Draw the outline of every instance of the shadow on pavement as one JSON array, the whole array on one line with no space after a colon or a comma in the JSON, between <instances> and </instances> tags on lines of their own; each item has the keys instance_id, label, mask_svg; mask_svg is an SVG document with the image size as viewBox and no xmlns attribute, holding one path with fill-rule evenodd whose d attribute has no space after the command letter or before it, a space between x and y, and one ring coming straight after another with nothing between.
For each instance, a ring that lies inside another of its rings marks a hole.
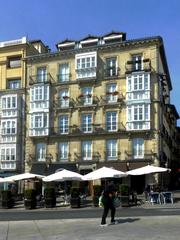
<instances>
[{"instance_id":1,"label":"shadow on pavement","mask_svg":"<svg viewBox=\"0 0 180 240\"><path fill-rule=\"evenodd\" d=\"M128 223L132 223L136 221L139 221L141 219L139 218L128 218L122 219L123 218L120 219L116 219L116 225L119 224Z\"/></svg>"}]
</instances>

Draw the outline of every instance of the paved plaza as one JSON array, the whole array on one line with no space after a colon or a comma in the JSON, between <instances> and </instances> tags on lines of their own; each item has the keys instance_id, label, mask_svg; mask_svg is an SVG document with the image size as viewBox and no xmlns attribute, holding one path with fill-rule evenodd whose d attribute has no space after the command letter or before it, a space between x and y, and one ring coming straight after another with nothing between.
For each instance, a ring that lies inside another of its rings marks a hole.
<instances>
[{"instance_id":1,"label":"paved plaza","mask_svg":"<svg viewBox=\"0 0 180 240\"><path fill-rule=\"evenodd\" d=\"M137 217L121 218L117 218L118 222L116 225L110 225L106 227L101 227L99 224L101 219L84 219L62 220L46 220L24 221L12 221L0 222L0 240L55 240L53 239L68 240L72 239L75 240L120 240L118 239L129 240L131 239L136 240L146 239L151 240L159 239L166 240L180 240L180 232L179 228L180 224L180 216L157 216L155 217ZM108 217L107 221L108 223L110 219Z\"/></svg>"}]
</instances>

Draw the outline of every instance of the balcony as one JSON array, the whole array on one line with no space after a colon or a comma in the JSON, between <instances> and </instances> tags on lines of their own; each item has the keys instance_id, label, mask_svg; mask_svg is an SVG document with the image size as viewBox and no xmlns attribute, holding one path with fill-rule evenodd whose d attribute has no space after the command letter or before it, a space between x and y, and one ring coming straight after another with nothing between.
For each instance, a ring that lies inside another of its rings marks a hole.
<instances>
[{"instance_id":1,"label":"balcony","mask_svg":"<svg viewBox=\"0 0 180 240\"><path fill-rule=\"evenodd\" d=\"M57 77L57 82L63 84L65 84L69 82L71 78L71 74L69 73L67 74L58 74Z\"/></svg>"},{"instance_id":2,"label":"balcony","mask_svg":"<svg viewBox=\"0 0 180 240\"><path fill-rule=\"evenodd\" d=\"M53 105L56 110L59 109L65 109L74 108L74 107L76 103L74 99L67 96L65 96L61 98L54 101L53 104Z\"/></svg>"},{"instance_id":3,"label":"balcony","mask_svg":"<svg viewBox=\"0 0 180 240\"><path fill-rule=\"evenodd\" d=\"M120 132L124 132L126 131L125 127L122 122L118 123L114 124L116 125L111 126L104 124L94 124L80 125L66 126L63 128L57 127L51 128L51 133L49 133L53 136L59 136L57 137L63 136L61 137L70 136L86 136L93 135L98 136L96 135L113 134L119 134Z\"/></svg>"},{"instance_id":4,"label":"balcony","mask_svg":"<svg viewBox=\"0 0 180 240\"><path fill-rule=\"evenodd\" d=\"M35 163L43 163L50 164L52 162L53 156L50 154L45 154L41 156L37 156L36 154L29 154L27 161L27 163L31 165Z\"/></svg>"},{"instance_id":5,"label":"balcony","mask_svg":"<svg viewBox=\"0 0 180 240\"><path fill-rule=\"evenodd\" d=\"M53 80L52 76L48 73L49 74L38 75L30 76L29 79L29 85L44 83L45 85L45 83L49 83L49 84L53 82Z\"/></svg>"},{"instance_id":6,"label":"balcony","mask_svg":"<svg viewBox=\"0 0 180 240\"><path fill-rule=\"evenodd\" d=\"M56 162L70 162L71 154L69 153L68 152L66 157L66 154L64 154L60 152L56 154Z\"/></svg>"},{"instance_id":7,"label":"balcony","mask_svg":"<svg viewBox=\"0 0 180 240\"><path fill-rule=\"evenodd\" d=\"M120 156L121 152L119 151L106 151L105 153L104 151L105 160L108 161L116 161L120 159Z\"/></svg>"},{"instance_id":8,"label":"balcony","mask_svg":"<svg viewBox=\"0 0 180 240\"><path fill-rule=\"evenodd\" d=\"M101 105L118 105L123 103L123 101L125 98L122 93L121 93L117 91L113 92L107 92L106 95L101 96Z\"/></svg>"},{"instance_id":9,"label":"balcony","mask_svg":"<svg viewBox=\"0 0 180 240\"><path fill-rule=\"evenodd\" d=\"M128 74L133 72L146 71L151 71L151 63L150 59L143 59L145 60L133 61L127 61L126 66L125 64L126 74Z\"/></svg>"},{"instance_id":10,"label":"balcony","mask_svg":"<svg viewBox=\"0 0 180 240\"><path fill-rule=\"evenodd\" d=\"M92 67L88 68L76 69L76 76L78 83L92 83L96 82L97 75L97 71L96 67Z\"/></svg>"},{"instance_id":11,"label":"balcony","mask_svg":"<svg viewBox=\"0 0 180 240\"><path fill-rule=\"evenodd\" d=\"M93 94L84 95L82 94L81 93L77 99L77 107L93 107L97 106L97 105L99 101L98 97L94 96L91 95Z\"/></svg>"},{"instance_id":12,"label":"balcony","mask_svg":"<svg viewBox=\"0 0 180 240\"><path fill-rule=\"evenodd\" d=\"M120 68L118 67L108 67L110 68L105 68L104 73L104 78L106 79L113 78L117 78L118 77L120 72Z\"/></svg>"},{"instance_id":13,"label":"balcony","mask_svg":"<svg viewBox=\"0 0 180 240\"><path fill-rule=\"evenodd\" d=\"M98 153L100 152L92 152L91 154L87 154L91 156L87 156L86 154L86 156L81 153L74 153L74 158L75 162L80 163L88 163L86 162L91 163L95 163L100 161L101 157L102 156Z\"/></svg>"},{"instance_id":14,"label":"balcony","mask_svg":"<svg viewBox=\"0 0 180 240\"><path fill-rule=\"evenodd\" d=\"M138 161L136 162L144 162L144 161L148 163L152 163L153 159L154 159L154 155L153 151L149 150L149 151L147 150L141 153L143 154L140 155L133 155L135 154L131 151L125 151L125 159L130 162L132 161L134 162Z\"/></svg>"}]
</instances>

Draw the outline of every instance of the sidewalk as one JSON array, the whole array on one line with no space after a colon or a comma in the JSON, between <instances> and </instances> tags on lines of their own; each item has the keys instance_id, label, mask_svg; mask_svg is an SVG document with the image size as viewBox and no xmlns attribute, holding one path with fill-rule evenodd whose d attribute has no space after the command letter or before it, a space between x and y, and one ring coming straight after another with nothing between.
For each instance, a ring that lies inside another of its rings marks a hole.
<instances>
[{"instance_id":1,"label":"sidewalk","mask_svg":"<svg viewBox=\"0 0 180 240\"><path fill-rule=\"evenodd\" d=\"M142 217L118 218L118 225L110 225L106 227L101 227L99 224L99 219L89 219L55 220L47 220L25 221L18 221L0 222L0 240L56 240L54 239L67 240L71 239L78 240L117 240L121 239L126 240L142 240L140 239L147 240L179 240L179 236L180 216L168 216L162 217ZM107 221L108 223L110 219L108 217Z\"/></svg>"}]
</instances>

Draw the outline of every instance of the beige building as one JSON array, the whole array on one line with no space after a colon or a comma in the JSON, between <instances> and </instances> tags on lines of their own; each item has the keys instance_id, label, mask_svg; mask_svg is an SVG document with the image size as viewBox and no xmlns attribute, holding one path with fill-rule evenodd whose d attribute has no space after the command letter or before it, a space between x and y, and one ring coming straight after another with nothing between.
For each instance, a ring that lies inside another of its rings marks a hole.
<instances>
[{"instance_id":1,"label":"beige building","mask_svg":"<svg viewBox=\"0 0 180 240\"><path fill-rule=\"evenodd\" d=\"M27 71L27 90L26 101L27 109L25 170L47 175L60 168L65 168L85 173L92 171L102 166L113 167L120 170L125 171L149 164L172 167L173 163L172 144L174 144L174 136L176 129L176 122L179 117L174 106L170 102L170 92L172 88L162 37L153 37L131 40L126 40L126 34L122 32L113 32L99 37L90 35L83 39L76 41L67 39L57 44L57 51L34 55L26 57ZM145 184L158 182L158 179L151 179L147 176L123 179L123 181L130 181L131 186L140 190L144 188ZM164 184L169 184L169 180L165 174Z\"/></svg>"},{"instance_id":2,"label":"beige building","mask_svg":"<svg viewBox=\"0 0 180 240\"><path fill-rule=\"evenodd\" d=\"M27 41L26 37L22 37L24 38L8 41L0 42L0 177L7 176L24 171L25 143L25 123L26 119L25 104L25 99L26 91L25 93L26 83L26 69L25 62L22 60L29 55L38 54L40 49L37 50L37 42L31 43ZM42 49L43 52L43 46Z\"/></svg>"}]
</instances>

